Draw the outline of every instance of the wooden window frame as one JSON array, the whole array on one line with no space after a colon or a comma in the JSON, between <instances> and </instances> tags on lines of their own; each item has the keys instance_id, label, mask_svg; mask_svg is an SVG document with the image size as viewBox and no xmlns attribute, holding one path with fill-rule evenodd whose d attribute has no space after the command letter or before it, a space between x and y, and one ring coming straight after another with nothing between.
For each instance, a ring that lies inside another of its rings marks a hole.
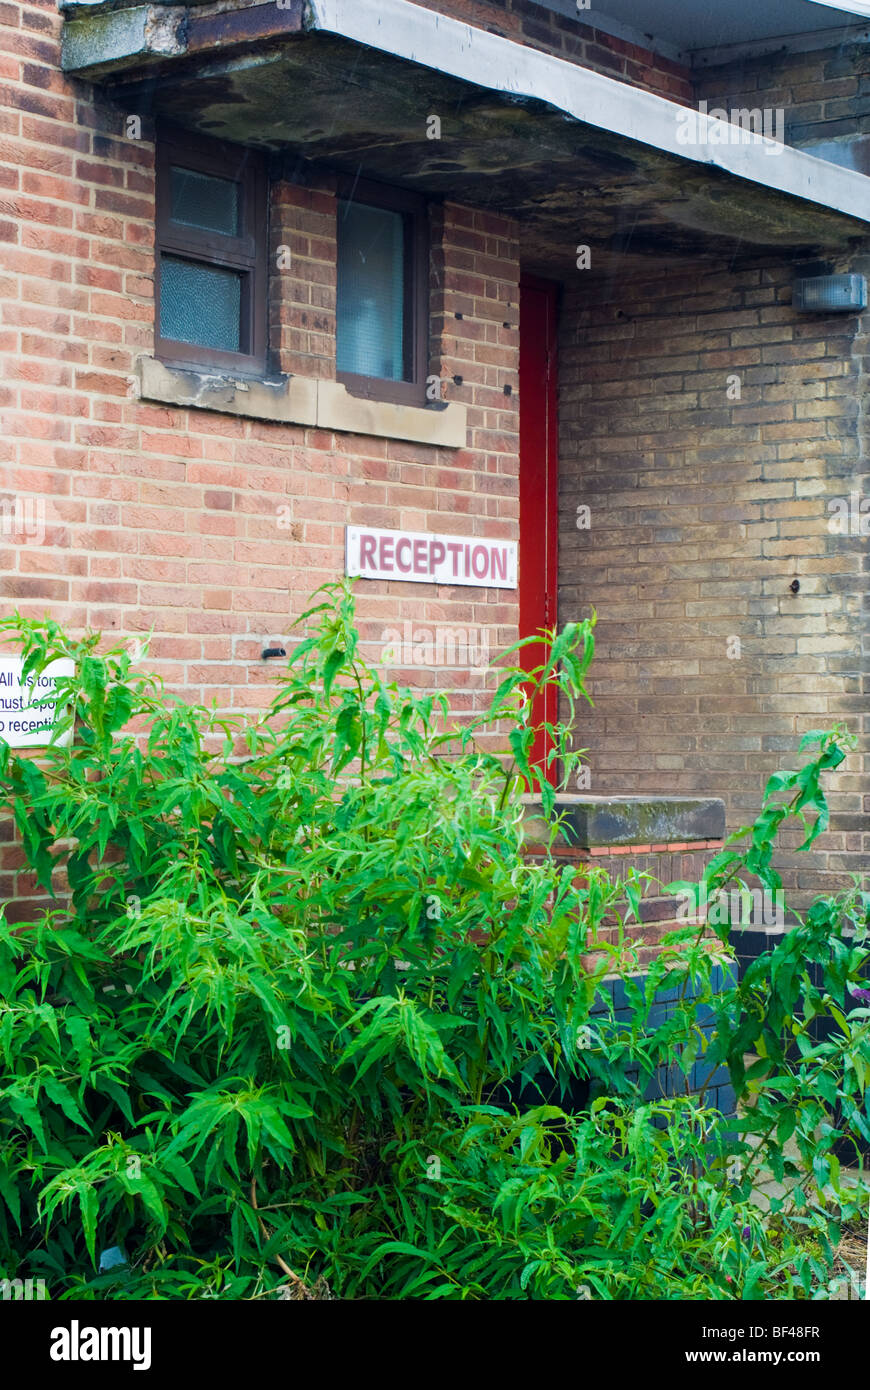
<instances>
[{"instance_id":1,"label":"wooden window frame","mask_svg":"<svg viewBox=\"0 0 870 1390\"><path fill-rule=\"evenodd\" d=\"M262 153L179 130L158 131L156 173L155 356L171 365L196 369L226 369L241 375L264 374L267 360L267 183L265 158ZM166 338L160 333L162 284L161 267L163 254L241 273L240 339L245 351L234 352ZM236 237L174 223L170 218L170 167L181 166L195 172L232 180L239 184L240 234Z\"/></svg>"},{"instance_id":2,"label":"wooden window frame","mask_svg":"<svg viewBox=\"0 0 870 1390\"><path fill-rule=\"evenodd\" d=\"M368 180L341 179L338 186L337 245L341 234L341 201L348 201L399 212L405 215L405 255L403 297L403 338L405 379L400 381L337 370L337 378L353 395L372 400L417 406L425 405L426 380L428 375L430 321L428 205L424 195ZM336 320L337 339L341 329L337 305Z\"/></svg>"}]
</instances>

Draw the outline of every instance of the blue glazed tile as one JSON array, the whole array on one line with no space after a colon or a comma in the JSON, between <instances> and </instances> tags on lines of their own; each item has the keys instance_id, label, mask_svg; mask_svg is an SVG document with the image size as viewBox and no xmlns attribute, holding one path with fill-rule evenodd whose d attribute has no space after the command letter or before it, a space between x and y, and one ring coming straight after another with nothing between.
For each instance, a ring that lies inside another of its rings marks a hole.
<instances>
[{"instance_id":1,"label":"blue glazed tile","mask_svg":"<svg viewBox=\"0 0 870 1390\"><path fill-rule=\"evenodd\" d=\"M710 1065L702 1059L695 1063L692 1070L692 1088L699 1088L710 1070ZM708 1083L708 1088L716 1088L729 1082L730 1074L727 1067L723 1064L718 1067Z\"/></svg>"},{"instance_id":2,"label":"blue glazed tile","mask_svg":"<svg viewBox=\"0 0 870 1390\"><path fill-rule=\"evenodd\" d=\"M717 1107L724 1115L733 1115L736 1111L736 1099L734 1089L729 1083L718 1088L718 1098Z\"/></svg>"},{"instance_id":3,"label":"blue glazed tile","mask_svg":"<svg viewBox=\"0 0 870 1390\"><path fill-rule=\"evenodd\" d=\"M625 982L621 979L618 979L613 982L613 996L614 1004L617 1009L624 1009L628 1007ZM639 979L638 984L642 983Z\"/></svg>"},{"instance_id":4,"label":"blue glazed tile","mask_svg":"<svg viewBox=\"0 0 870 1390\"><path fill-rule=\"evenodd\" d=\"M680 997L682 989L682 982L678 981L658 991L656 995L656 1002L669 1003L677 1002ZM694 997L689 994L687 989L687 997Z\"/></svg>"}]
</instances>

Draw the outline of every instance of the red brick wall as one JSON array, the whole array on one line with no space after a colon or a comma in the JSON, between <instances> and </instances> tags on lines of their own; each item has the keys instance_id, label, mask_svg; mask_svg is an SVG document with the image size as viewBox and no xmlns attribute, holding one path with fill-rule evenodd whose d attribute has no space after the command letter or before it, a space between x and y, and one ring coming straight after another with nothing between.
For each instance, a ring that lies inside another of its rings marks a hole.
<instances>
[{"instance_id":1,"label":"red brick wall","mask_svg":"<svg viewBox=\"0 0 870 1390\"><path fill-rule=\"evenodd\" d=\"M131 383L135 358L153 352L154 146L146 127L140 140L125 138L125 112L97 102L89 85L65 80L58 71L60 18L51 0L0 5L2 188L0 195L0 348L4 361L0 424L0 499L29 496L46 503L46 533L40 542L0 534L1 610L52 616L75 632L91 626L114 636L154 631L148 665L192 698L236 709L265 705L273 672L259 659L263 644L284 639L315 587L344 573L344 523L517 538L518 246L516 228L504 218L449 205L439 210L432 229L433 371L442 377L444 396L468 405L468 447L458 450L280 424L137 400ZM315 189L278 185L273 195L271 330L283 369L313 377L334 377L334 277L335 197L327 183ZM516 639L515 591L359 581L359 609L367 656L378 659L390 628L481 628L492 654ZM487 703L480 691L495 678L460 664L404 668L401 677L450 691L457 713ZM17 847L0 847L0 868L8 873L21 863ZM291 269L279 272L273 256L282 243L292 247Z\"/></svg>"},{"instance_id":2,"label":"red brick wall","mask_svg":"<svg viewBox=\"0 0 870 1390\"><path fill-rule=\"evenodd\" d=\"M270 246L271 256L269 340L281 371L309 378L335 380L336 290L336 226L335 181L325 178L315 186L304 187L281 181L272 186L270 222Z\"/></svg>"},{"instance_id":3,"label":"red brick wall","mask_svg":"<svg viewBox=\"0 0 870 1390\"><path fill-rule=\"evenodd\" d=\"M153 656L164 675L196 696L245 703L264 679L257 659L262 636L282 636L311 588L343 571L343 522L516 537L517 230L502 218L447 206L432 256L436 334L432 370L442 375L445 396L470 406L468 449L456 450L286 426L135 400L129 384L135 357L153 350L153 142L124 139L124 113L93 102L91 89L57 74L59 16L47 3L3 6L4 142L2 345L6 358L2 456L4 493L29 492L50 499L51 545L3 547L4 599L34 614L47 610L72 625L135 633L156 625ZM309 376L334 377L334 196L330 191L281 185L275 189L272 246L291 245L292 269L273 274L271 321L282 368ZM492 623L497 642L513 636L514 594L361 582L364 610L385 624L402 619ZM295 529L292 537L277 528L278 507L292 500Z\"/></svg>"},{"instance_id":4,"label":"red brick wall","mask_svg":"<svg viewBox=\"0 0 870 1390\"><path fill-rule=\"evenodd\" d=\"M569 18L527 0L417 0L423 5L489 31L553 54L558 57L679 102L694 104L694 91L690 73L687 68L646 48L616 37L594 27L594 4L588 12L589 22Z\"/></svg>"},{"instance_id":5,"label":"red brick wall","mask_svg":"<svg viewBox=\"0 0 870 1390\"><path fill-rule=\"evenodd\" d=\"M820 892L868 866L868 624L870 580L866 536L831 534L829 498L870 495L867 460L867 317L799 315L791 308L792 261L771 259L722 268L670 259L619 277L580 274L565 294L560 368L561 430L560 615L562 622L596 608L600 616L590 686L596 707L581 710L576 725L577 746L590 748L592 794L721 795L727 802L729 832L755 817L767 775L796 765L800 734L844 720L862 739L862 747L833 778L831 831L823 838L825 874L818 855L786 855L787 886ZM577 529L579 506L591 507L590 529ZM856 254L849 268L869 268Z\"/></svg>"}]
</instances>

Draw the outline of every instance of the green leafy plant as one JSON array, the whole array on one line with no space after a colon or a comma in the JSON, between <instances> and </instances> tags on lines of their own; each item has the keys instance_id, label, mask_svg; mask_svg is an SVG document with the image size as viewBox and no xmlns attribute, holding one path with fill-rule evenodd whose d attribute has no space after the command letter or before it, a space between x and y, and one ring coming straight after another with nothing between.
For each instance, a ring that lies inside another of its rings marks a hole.
<instances>
[{"instance_id":1,"label":"green leafy plant","mask_svg":"<svg viewBox=\"0 0 870 1390\"><path fill-rule=\"evenodd\" d=\"M9 619L1 627L20 642L28 672L68 655L77 669L62 691L75 740L26 758L0 744L0 808L15 820L28 863L51 904L26 922L0 921L0 1267L8 1277L44 1276L56 1298L704 1298L821 1296L839 1223L852 1217L862 1193L843 1184L832 1151L842 1139L866 1140L867 1008L853 1007L866 964L867 900L858 891L819 903L741 981L721 979L733 928L679 927L643 975L634 968L628 931L643 885L526 854L522 792L534 787L552 817L555 791L532 765L531 695L547 680L558 684L568 717L551 728L554 758L571 774L570 722L594 650L592 621L548 635L546 661L532 673L504 658L489 710L456 727L444 699L397 688L359 658L351 591L332 588L308 614L266 714L238 720L172 699L120 649L104 652L96 634L72 643L56 626ZM783 816L768 799L743 851L729 848L707 871L709 890L745 874L771 881L773 835L787 814L827 813L820 777L840 761L842 732L820 735L816 761L768 788L795 792ZM726 1067L745 1108L736 1120L710 1106L700 1072ZM768 1214L752 1199L759 1173L772 1173L787 1190ZM614 976L628 1007L615 1007Z\"/></svg>"}]
</instances>

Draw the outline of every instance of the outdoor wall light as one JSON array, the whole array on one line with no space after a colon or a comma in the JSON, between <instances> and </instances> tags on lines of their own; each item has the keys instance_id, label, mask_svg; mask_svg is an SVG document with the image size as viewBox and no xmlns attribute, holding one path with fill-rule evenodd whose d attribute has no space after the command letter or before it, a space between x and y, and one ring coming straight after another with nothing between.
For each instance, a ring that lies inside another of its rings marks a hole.
<instances>
[{"instance_id":1,"label":"outdoor wall light","mask_svg":"<svg viewBox=\"0 0 870 1390\"><path fill-rule=\"evenodd\" d=\"M858 312L867 308L867 278L860 274L840 274L797 279L794 284L793 295L793 307L800 311L821 313L844 312Z\"/></svg>"}]
</instances>

